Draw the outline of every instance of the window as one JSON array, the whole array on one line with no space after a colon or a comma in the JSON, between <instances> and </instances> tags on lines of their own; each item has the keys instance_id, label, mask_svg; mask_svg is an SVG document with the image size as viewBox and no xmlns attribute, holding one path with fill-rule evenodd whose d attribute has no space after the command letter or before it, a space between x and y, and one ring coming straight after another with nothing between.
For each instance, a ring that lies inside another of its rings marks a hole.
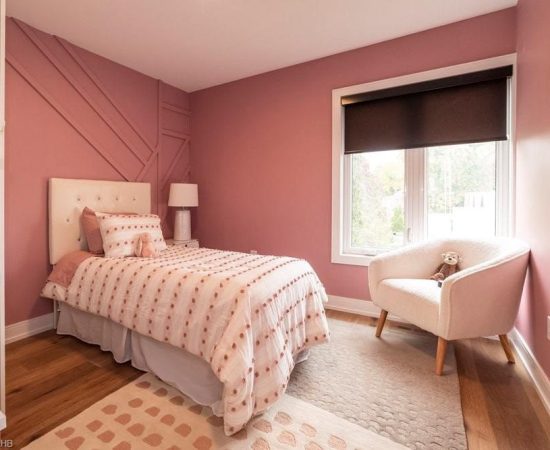
<instances>
[{"instance_id":1,"label":"window","mask_svg":"<svg viewBox=\"0 0 550 450\"><path fill-rule=\"evenodd\" d=\"M506 230L498 228L496 201L497 197L497 187L502 185L497 178L497 174L507 176L497 169L500 153L507 153L507 145L499 142L467 144L445 147L433 147L426 149L426 168L425 172L426 182L426 237L431 238L442 237L450 235L469 235L494 236L498 234L505 234Z\"/></svg>"},{"instance_id":2,"label":"window","mask_svg":"<svg viewBox=\"0 0 550 450\"><path fill-rule=\"evenodd\" d=\"M392 86L400 86L401 91L412 83L458 75L513 63L513 57L499 57L472 65L472 70L467 67L447 68L385 81L335 90L333 94L333 227L332 262L367 265L370 256L421 240L447 236L487 236L506 235L511 232L510 214L512 153L507 136L511 121L512 101L511 82L506 83L504 115L480 132L493 133L496 139L487 141L460 139L460 144L436 145L428 143L418 147L393 148L386 146L379 150L367 141L384 143L384 136L377 142L372 132L381 125L370 127L366 141L354 136L353 146L370 145L368 150L344 151L349 130L344 134L346 119L343 99L374 94L389 91ZM506 121L504 136L499 122ZM425 135L417 133L415 139L423 140ZM502 110L502 102L494 102ZM393 134L387 141L395 139Z\"/></svg>"},{"instance_id":3,"label":"window","mask_svg":"<svg viewBox=\"0 0 550 450\"><path fill-rule=\"evenodd\" d=\"M358 253L373 254L379 251L399 247L405 243L405 152L401 150L395 150L347 155L345 179L349 189L346 199L345 211L349 217L345 228L346 236L346 248L348 253Z\"/></svg>"},{"instance_id":4,"label":"window","mask_svg":"<svg viewBox=\"0 0 550 450\"><path fill-rule=\"evenodd\" d=\"M498 189L507 184L499 179L506 176L506 170L501 170L500 161L507 160L508 144L500 142L486 142L403 150L379 151L345 155L344 170L345 195L344 200L344 210L347 219L344 223L344 236L345 254L373 255L418 240L454 235L465 236L493 236L507 233L504 225L506 218L496 216L505 212L506 208L497 208L497 199L505 194Z\"/></svg>"}]
</instances>

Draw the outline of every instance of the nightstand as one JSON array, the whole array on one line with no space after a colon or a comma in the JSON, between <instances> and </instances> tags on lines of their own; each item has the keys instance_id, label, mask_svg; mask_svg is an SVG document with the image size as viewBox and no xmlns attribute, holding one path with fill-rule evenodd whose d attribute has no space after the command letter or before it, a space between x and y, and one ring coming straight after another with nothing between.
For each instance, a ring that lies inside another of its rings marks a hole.
<instances>
[{"instance_id":1,"label":"nightstand","mask_svg":"<svg viewBox=\"0 0 550 450\"><path fill-rule=\"evenodd\" d=\"M167 239L166 242L168 246L182 246L186 248L199 248L199 242L197 239L193 239L185 241L175 241L172 239Z\"/></svg>"}]
</instances>

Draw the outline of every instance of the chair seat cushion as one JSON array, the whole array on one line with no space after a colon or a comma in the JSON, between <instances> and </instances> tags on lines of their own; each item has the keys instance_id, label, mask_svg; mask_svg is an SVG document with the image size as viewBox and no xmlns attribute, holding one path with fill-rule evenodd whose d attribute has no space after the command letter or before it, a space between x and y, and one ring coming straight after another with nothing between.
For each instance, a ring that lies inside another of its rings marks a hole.
<instances>
[{"instance_id":1,"label":"chair seat cushion","mask_svg":"<svg viewBox=\"0 0 550 450\"><path fill-rule=\"evenodd\" d=\"M441 294L441 288L439 288L436 281L425 279L387 279L380 282L376 291L376 297L373 302L383 309L408 321L432 333L437 334L438 327L439 309Z\"/></svg>"}]
</instances>

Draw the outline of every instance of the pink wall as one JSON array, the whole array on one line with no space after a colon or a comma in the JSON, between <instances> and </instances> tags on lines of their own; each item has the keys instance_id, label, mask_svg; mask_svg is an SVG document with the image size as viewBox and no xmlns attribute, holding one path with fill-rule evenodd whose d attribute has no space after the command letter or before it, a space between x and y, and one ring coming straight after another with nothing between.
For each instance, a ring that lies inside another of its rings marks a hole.
<instances>
[{"instance_id":1,"label":"pink wall","mask_svg":"<svg viewBox=\"0 0 550 450\"><path fill-rule=\"evenodd\" d=\"M546 340L546 316L550 314L550 278L545 273L550 261L549 215L543 201L550 197L546 166L550 167L550 103L544 99L550 95L550 30L550 4L544 0L520 0L519 7L507 10L193 93L193 154L189 156L189 110L188 94L10 19L7 23L6 132L6 307L8 325L49 312L51 303L38 297L49 268L47 253L47 178L62 177L147 181L153 183L153 208L165 217L168 183L188 179L190 157L195 181L200 184L200 206L194 214L194 230L204 246L305 257L312 263L331 294L367 299L367 268L330 264L331 166L331 89L509 53L516 51L516 24L518 60L517 154L517 233L532 245L532 263L518 322L519 329L550 376L550 342Z\"/></svg>"},{"instance_id":2,"label":"pink wall","mask_svg":"<svg viewBox=\"0 0 550 450\"><path fill-rule=\"evenodd\" d=\"M547 0L520 0L517 10L518 30L518 41L517 138L517 235L531 244L532 252L530 271L518 320L518 328L546 372L550 377L550 342L546 338L546 319L550 312L550 216L548 202L550 195L550 184L548 180L550 160L550 4Z\"/></svg>"},{"instance_id":3,"label":"pink wall","mask_svg":"<svg viewBox=\"0 0 550 450\"><path fill-rule=\"evenodd\" d=\"M200 205L194 218L194 228L203 245L217 248L291 255L305 258L311 262L330 294L355 298L368 299L367 267L330 264L331 233L331 90L336 88L515 52L515 8L503 11L283 69L200 91L191 94L193 143L191 159L193 170L193 180L199 183Z\"/></svg>"},{"instance_id":4,"label":"pink wall","mask_svg":"<svg viewBox=\"0 0 550 450\"><path fill-rule=\"evenodd\" d=\"M57 177L147 181L152 183L154 209L164 216L167 210L166 206L169 183L186 179L189 171L189 126L188 95L184 92L76 47L62 40L35 30L18 21L7 19L6 126L6 320L9 324L51 312L51 302L38 297L48 272L47 203L47 182L49 177Z\"/></svg>"}]
</instances>

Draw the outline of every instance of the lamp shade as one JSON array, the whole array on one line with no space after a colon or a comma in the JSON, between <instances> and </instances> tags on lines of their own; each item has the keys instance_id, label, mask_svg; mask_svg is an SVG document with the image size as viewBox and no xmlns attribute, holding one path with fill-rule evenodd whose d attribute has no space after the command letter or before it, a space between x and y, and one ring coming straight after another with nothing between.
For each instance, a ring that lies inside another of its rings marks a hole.
<instances>
[{"instance_id":1,"label":"lamp shade","mask_svg":"<svg viewBox=\"0 0 550 450\"><path fill-rule=\"evenodd\" d=\"M168 206L173 207L194 207L198 206L198 184L175 183L170 184L170 192L169 197Z\"/></svg>"}]
</instances>

